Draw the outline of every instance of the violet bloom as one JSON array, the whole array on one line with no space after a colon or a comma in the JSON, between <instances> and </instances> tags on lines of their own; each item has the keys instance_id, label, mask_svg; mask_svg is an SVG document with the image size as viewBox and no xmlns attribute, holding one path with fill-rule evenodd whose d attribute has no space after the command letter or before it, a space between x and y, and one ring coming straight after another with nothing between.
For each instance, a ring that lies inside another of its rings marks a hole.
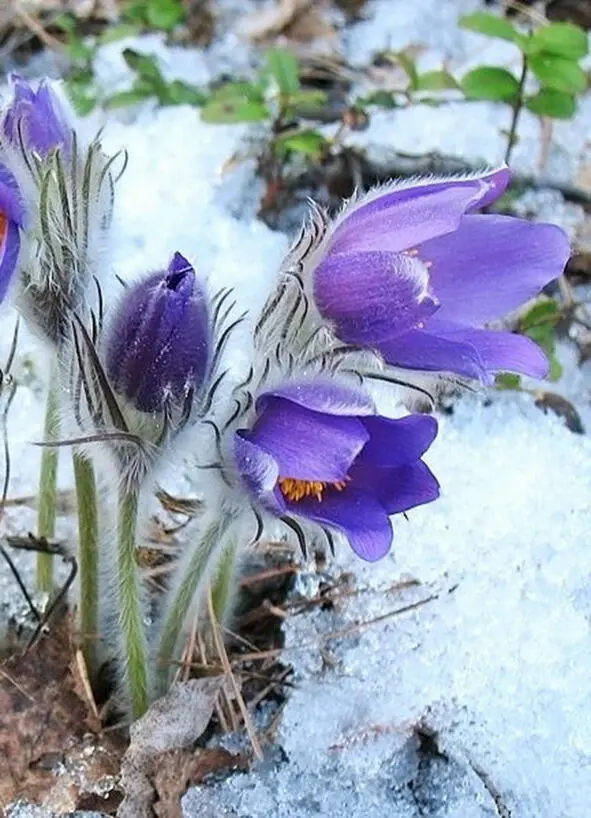
<instances>
[{"instance_id":1,"label":"violet bloom","mask_svg":"<svg viewBox=\"0 0 591 818\"><path fill-rule=\"evenodd\" d=\"M374 561L388 553L392 539L391 515L434 500L439 494L438 482L420 458L436 436L437 424L434 418L426 415L412 415L396 420L377 415L371 401L361 393L323 380L292 383L262 394L256 402L256 419L250 429L237 430L234 437L234 457L239 474L260 505L280 517L291 514L340 530L345 535L354 551L365 560Z\"/></svg>"},{"instance_id":2,"label":"violet bloom","mask_svg":"<svg viewBox=\"0 0 591 818\"><path fill-rule=\"evenodd\" d=\"M554 225L533 223L509 216L474 214L500 196L510 180L507 167L475 178L424 182L401 188L380 188L346 209L327 240L324 251L313 272L314 297L319 310L343 341L379 350L388 364L415 370L448 372L490 383L494 372L507 371L542 377L547 373L547 360L539 347L526 337L504 331L499 333L482 327L516 309L562 273L570 252L566 234Z\"/></svg>"},{"instance_id":3,"label":"violet bloom","mask_svg":"<svg viewBox=\"0 0 591 818\"><path fill-rule=\"evenodd\" d=\"M4 299L16 267L20 248L20 239L19 230L23 224L25 216L25 210L15 178L5 166L0 163L0 303Z\"/></svg>"},{"instance_id":4,"label":"violet bloom","mask_svg":"<svg viewBox=\"0 0 591 818\"><path fill-rule=\"evenodd\" d=\"M204 293L197 281L193 266L177 251L166 270L155 273L129 288L125 293L107 334L105 349L106 372L116 392L120 393L137 409L146 413L163 411L170 402L183 403L189 400L204 380L208 368L210 343L207 305Z\"/></svg>"},{"instance_id":5,"label":"violet bloom","mask_svg":"<svg viewBox=\"0 0 591 818\"><path fill-rule=\"evenodd\" d=\"M25 147L34 151L44 159L52 149L59 147L68 155L71 147L72 134L66 115L56 94L46 82L42 82L36 91L24 80L14 74L12 78L14 93L14 97L4 114L1 129L11 143L18 145L21 134Z\"/></svg>"}]
</instances>

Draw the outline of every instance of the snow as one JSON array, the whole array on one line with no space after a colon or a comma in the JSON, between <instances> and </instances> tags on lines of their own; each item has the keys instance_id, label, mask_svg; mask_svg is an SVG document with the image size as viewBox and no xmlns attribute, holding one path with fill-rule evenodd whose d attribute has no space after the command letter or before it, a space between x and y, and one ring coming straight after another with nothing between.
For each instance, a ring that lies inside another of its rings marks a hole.
<instances>
[{"instance_id":1,"label":"snow","mask_svg":"<svg viewBox=\"0 0 591 818\"><path fill-rule=\"evenodd\" d=\"M226 815L238 818L336 816L367 818L431 816L435 818L568 818L586 815L591 796L591 656L590 439L570 433L560 418L540 411L530 394L464 395L440 421L441 432L427 459L442 484L441 500L397 520L393 553L378 564L366 565L343 548L321 578L336 582L350 572L355 593L337 599L332 610L315 610L286 620L283 662L293 664L295 684L279 720L277 746L252 772L192 789L182 802L185 818ZM175 250L183 252L215 287L232 286L244 306L260 308L288 241L252 217L257 189L250 164L223 174L224 161L245 145L250 129L204 125L193 108L155 109L150 105L108 119L105 136L107 150L127 149L131 160L117 190L116 232L109 265L125 279L164 265ZM376 113L368 130L351 138L381 154L392 149L417 153L434 150L476 161L499 161L504 143L499 107L483 103ZM440 3L436 0L409 3L375 0L366 5L370 17L343 36L347 55L361 65L375 49L425 42L424 65L450 58L459 67L482 55L483 39L455 29L456 15L477 7L477 2ZM46 368L35 340L23 334L14 373L22 382L9 417L13 473L10 496L35 494L39 453L29 442L40 438ZM166 48L158 38L133 42L134 47L160 50L171 76L204 83L232 59L246 66L252 57L229 33L217 56ZM591 100L585 100L575 121L555 125L548 174L569 182L584 157L584 144L591 122ZM591 429L590 365L579 369L574 350L566 343L558 352L566 372L554 389L574 402L587 429ZM521 206L562 224L574 236L584 214L555 192L535 191L524 195ZM515 158L518 170L534 172L540 137L537 120L525 115ZM102 51L98 72L110 89L124 87L129 78L119 56L122 42ZM2 533L28 530L35 524L32 510L14 506L0 524ZM313 596L319 578L310 564L298 582L299 593ZM513 58L504 43L487 46L487 62ZM14 584L1 564L0 589L5 603ZM63 468L61 487L71 486L68 468ZM10 338L1 338L0 360L4 359ZM63 519L59 535L71 534L71 523Z\"/></svg>"}]
</instances>

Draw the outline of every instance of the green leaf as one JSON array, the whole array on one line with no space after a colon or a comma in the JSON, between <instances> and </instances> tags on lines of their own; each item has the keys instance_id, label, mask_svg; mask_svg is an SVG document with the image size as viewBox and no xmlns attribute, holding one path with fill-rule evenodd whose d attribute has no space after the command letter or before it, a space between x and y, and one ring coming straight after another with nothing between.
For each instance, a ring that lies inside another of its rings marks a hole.
<instances>
[{"instance_id":1,"label":"green leaf","mask_svg":"<svg viewBox=\"0 0 591 818\"><path fill-rule=\"evenodd\" d=\"M128 48L121 53L127 65L145 79L155 82L164 82L157 61L156 57L138 52L132 49Z\"/></svg>"},{"instance_id":2,"label":"green leaf","mask_svg":"<svg viewBox=\"0 0 591 818\"><path fill-rule=\"evenodd\" d=\"M396 99L392 93L384 90L378 90L369 94L365 97L358 98L355 103L356 106L364 107L369 106L375 106L386 109L393 109L397 107Z\"/></svg>"},{"instance_id":3,"label":"green leaf","mask_svg":"<svg viewBox=\"0 0 591 818\"><path fill-rule=\"evenodd\" d=\"M313 107L326 105L327 101L327 96L326 92L319 90L301 90L291 96L290 101L293 106L308 106Z\"/></svg>"},{"instance_id":4,"label":"green leaf","mask_svg":"<svg viewBox=\"0 0 591 818\"><path fill-rule=\"evenodd\" d=\"M459 89L458 83L450 73L444 70L434 70L418 75L414 88L417 91L437 91L451 89Z\"/></svg>"},{"instance_id":5,"label":"green leaf","mask_svg":"<svg viewBox=\"0 0 591 818\"><path fill-rule=\"evenodd\" d=\"M264 95L262 89L252 83L246 82L229 82L212 89L211 98L212 101L218 101L242 99L253 102L257 102L264 103Z\"/></svg>"},{"instance_id":6,"label":"green leaf","mask_svg":"<svg viewBox=\"0 0 591 818\"><path fill-rule=\"evenodd\" d=\"M85 116L91 112L96 106L98 101L97 92L90 83L85 81L67 80L66 85L67 93L76 112L80 116Z\"/></svg>"},{"instance_id":7,"label":"green leaf","mask_svg":"<svg viewBox=\"0 0 591 818\"><path fill-rule=\"evenodd\" d=\"M495 384L498 389L507 390L520 390L521 386L521 380L519 375L511 373L498 373L495 377Z\"/></svg>"},{"instance_id":8,"label":"green leaf","mask_svg":"<svg viewBox=\"0 0 591 818\"><path fill-rule=\"evenodd\" d=\"M130 0L132 1L124 5L121 16L123 20L129 21L136 24L146 24L147 20L146 15L145 0Z\"/></svg>"},{"instance_id":9,"label":"green leaf","mask_svg":"<svg viewBox=\"0 0 591 818\"><path fill-rule=\"evenodd\" d=\"M65 46L66 55L74 62L83 63L88 62L93 59L96 49L96 47L92 44L85 43L82 39L76 36L70 36Z\"/></svg>"},{"instance_id":10,"label":"green leaf","mask_svg":"<svg viewBox=\"0 0 591 818\"><path fill-rule=\"evenodd\" d=\"M543 87L570 93L580 93L586 90L587 80L585 73L577 63L573 60L551 54L541 53L530 57L529 64L533 73Z\"/></svg>"},{"instance_id":11,"label":"green leaf","mask_svg":"<svg viewBox=\"0 0 591 818\"><path fill-rule=\"evenodd\" d=\"M270 115L267 106L262 102L249 100L245 98L231 98L225 99L211 99L201 108L201 118L204 122L212 124L232 124L262 121L268 119Z\"/></svg>"},{"instance_id":12,"label":"green leaf","mask_svg":"<svg viewBox=\"0 0 591 818\"><path fill-rule=\"evenodd\" d=\"M206 94L198 88L185 83L179 80L174 80L168 86L168 90L169 104L186 104L201 107L206 103L208 98Z\"/></svg>"},{"instance_id":13,"label":"green leaf","mask_svg":"<svg viewBox=\"0 0 591 818\"><path fill-rule=\"evenodd\" d=\"M73 32L76 27L76 19L70 14L64 13L56 16L51 22L51 27L56 28L64 32Z\"/></svg>"},{"instance_id":14,"label":"green leaf","mask_svg":"<svg viewBox=\"0 0 591 818\"><path fill-rule=\"evenodd\" d=\"M461 80L461 87L467 99L512 102L518 97L519 85L515 77L508 71L503 68L482 66L467 73Z\"/></svg>"},{"instance_id":15,"label":"green leaf","mask_svg":"<svg viewBox=\"0 0 591 818\"><path fill-rule=\"evenodd\" d=\"M183 6L176 0L151 0L146 5L146 16L148 24L154 28L165 31L170 31L184 19L185 13Z\"/></svg>"},{"instance_id":16,"label":"green leaf","mask_svg":"<svg viewBox=\"0 0 591 818\"><path fill-rule=\"evenodd\" d=\"M542 116L547 116L557 119L569 119L575 114L576 108L576 102L574 96L561 91L549 89L542 89L537 94L525 99L525 106L531 111L537 115Z\"/></svg>"},{"instance_id":17,"label":"green leaf","mask_svg":"<svg viewBox=\"0 0 591 818\"><path fill-rule=\"evenodd\" d=\"M519 43L525 38L506 20L507 19L483 12L477 12L470 14L459 17L459 26L464 29L483 34L487 36Z\"/></svg>"},{"instance_id":18,"label":"green leaf","mask_svg":"<svg viewBox=\"0 0 591 818\"><path fill-rule=\"evenodd\" d=\"M285 96L290 96L296 94L300 88L298 61L292 53L284 49L275 48L267 51L265 56L267 69L270 75L274 78L280 93Z\"/></svg>"},{"instance_id":19,"label":"green leaf","mask_svg":"<svg viewBox=\"0 0 591 818\"><path fill-rule=\"evenodd\" d=\"M519 323L520 331L525 332L532 328L540 325L554 327L560 320L562 316L559 306L553 299L542 297L536 301L528 311L520 319Z\"/></svg>"},{"instance_id":20,"label":"green leaf","mask_svg":"<svg viewBox=\"0 0 591 818\"><path fill-rule=\"evenodd\" d=\"M411 89L415 89L418 78L418 73L414 61L406 52L402 51L393 55L396 60L408 76Z\"/></svg>"},{"instance_id":21,"label":"green leaf","mask_svg":"<svg viewBox=\"0 0 591 818\"><path fill-rule=\"evenodd\" d=\"M316 131L311 130L301 130L295 133L289 133L277 136L274 142L274 148L275 152L284 154L289 153L299 153L314 158L320 157L326 148L328 142L324 136Z\"/></svg>"},{"instance_id":22,"label":"green leaf","mask_svg":"<svg viewBox=\"0 0 591 818\"><path fill-rule=\"evenodd\" d=\"M153 96L153 92L151 88L143 88L138 86L132 89L118 92L107 98L104 103L104 107L108 110L112 110L124 107L132 106Z\"/></svg>"},{"instance_id":23,"label":"green leaf","mask_svg":"<svg viewBox=\"0 0 591 818\"><path fill-rule=\"evenodd\" d=\"M577 60L587 55L588 51L588 39L585 30L571 23L565 22L563 23L554 23L538 28L531 37L530 45L532 50L545 52L566 57L572 60Z\"/></svg>"},{"instance_id":24,"label":"green leaf","mask_svg":"<svg viewBox=\"0 0 591 818\"><path fill-rule=\"evenodd\" d=\"M547 376L548 380L554 382L558 381L561 377L563 372L563 368L556 357L555 353L551 353L547 355L549 363L549 371Z\"/></svg>"},{"instance_id":25,"label":"green leaf","mask_svg":"<svg viewBox=\"0 0 591 818\"><path fill-rule=\"evenodd\" d=\"M122 23L118 25L108 27L98 36L97 40L103 45L128 37L138 35L138 28L136 24L128 23Z\"/></svg>"}]
</instances>

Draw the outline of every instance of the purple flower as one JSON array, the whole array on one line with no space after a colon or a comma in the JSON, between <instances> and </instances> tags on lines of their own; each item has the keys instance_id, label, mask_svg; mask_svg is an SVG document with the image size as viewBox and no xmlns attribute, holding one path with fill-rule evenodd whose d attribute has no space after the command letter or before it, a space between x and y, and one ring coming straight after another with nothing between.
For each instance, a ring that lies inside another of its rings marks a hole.
<instances>
[{"instance_id":1,"label":"purple flower","mask_svg":"<svg viewBox=\"0 0 591 818\"><path fill-rule=\"evenodd\" d=\"M66 116L56 95L45 81L40 84L35 92L27 82L16 75L12 77L14 92L14 99L4 114L2 129L5 136L14 144L19 145L19 130L27 148L34 150L43 158L54 148L59 147L69 156L72 134Z\"/></svg>"},{"instance_id":2,"label":"purple flower","mask_svg":"<svg viewBox=\"0 0 591 818\"><path fill-rule=\"evenodd\" d=\"M450 372L489 383L494 372L511 371L542 378L547 372L547 360L537 345L524 336L481 328L523 304L562 272L570 253L566 233L552 224L536 224L509 216L474 214L500 196L510 180L507 167L475 178L422 183L399 189L378 189L348 210L340 218L313 273L314 296L319 310L343 341L379 350L388 364L415 370Z\"/></svg>"},{"instance_id":3,"label":"purple flower","mask_svg":"<svg viewBox=\"0 0 591 818\"><path fill-rule=\"evenodd\" d=\"M396 420L377 415L371 401L362 393L320 380L289 384L262 394L256 402L256 419L251 428L237 431L234 437L234 456L238 472L250 491L262 506L278 516L293 514L340 530L347 538L354 551L365 560L374 561L388 553L392 539L392 528L389 516L436 499L439 492L438 482L420 458L436 436L437 424L434 418L424 415L412 415Z\"/></svg>"},{"instance_id":4,"label":"purple flower","mask_svg":"<svg viewBox=\"0 0 591 818\"><path fill-rule=\"evenodd\" d=\"M198 284L193 266L177 251L166 270L152 274L127 290L109 329L105 349L106 372L115 389L141 412L160 412L170 402L183 402L190 399L205 377L209 361L210 342L207 304L204 292Z\"/></svg>"},{"instance_id":5,"label":"purple flower","mask_svg":"<svg viewBox=\"0 0 591 818\"><path fill-rule=\"evenodd\" d=\"M15 178L12 174L4 165L0 164L0 303L3 301L15 270L20 248L20 240L19 229L23 224L25 217L25 210Z\"/></svg>"}]
</instances>

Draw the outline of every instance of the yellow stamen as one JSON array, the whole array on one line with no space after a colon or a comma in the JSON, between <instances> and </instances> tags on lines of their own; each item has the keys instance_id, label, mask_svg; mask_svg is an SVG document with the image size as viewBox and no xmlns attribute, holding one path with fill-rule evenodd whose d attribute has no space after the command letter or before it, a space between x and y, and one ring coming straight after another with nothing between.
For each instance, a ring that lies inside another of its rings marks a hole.
<instances>
[{"instance_id":1,"label":"yellow stamen","mask_svg":"<svg viewBox=\"0 0 591 818\"><path fill-rule=\"evenodd\" d=\"M349 477L342 480L333 482L319 481L312 481L290 478L279 478L278 483L280 491L287 500L294 502L298 502L303 499L309 497L315 497L318 502L322 502L324 490L328 487L332 487L341 492L346 487Z\"/></svg>"}]
</instances>

